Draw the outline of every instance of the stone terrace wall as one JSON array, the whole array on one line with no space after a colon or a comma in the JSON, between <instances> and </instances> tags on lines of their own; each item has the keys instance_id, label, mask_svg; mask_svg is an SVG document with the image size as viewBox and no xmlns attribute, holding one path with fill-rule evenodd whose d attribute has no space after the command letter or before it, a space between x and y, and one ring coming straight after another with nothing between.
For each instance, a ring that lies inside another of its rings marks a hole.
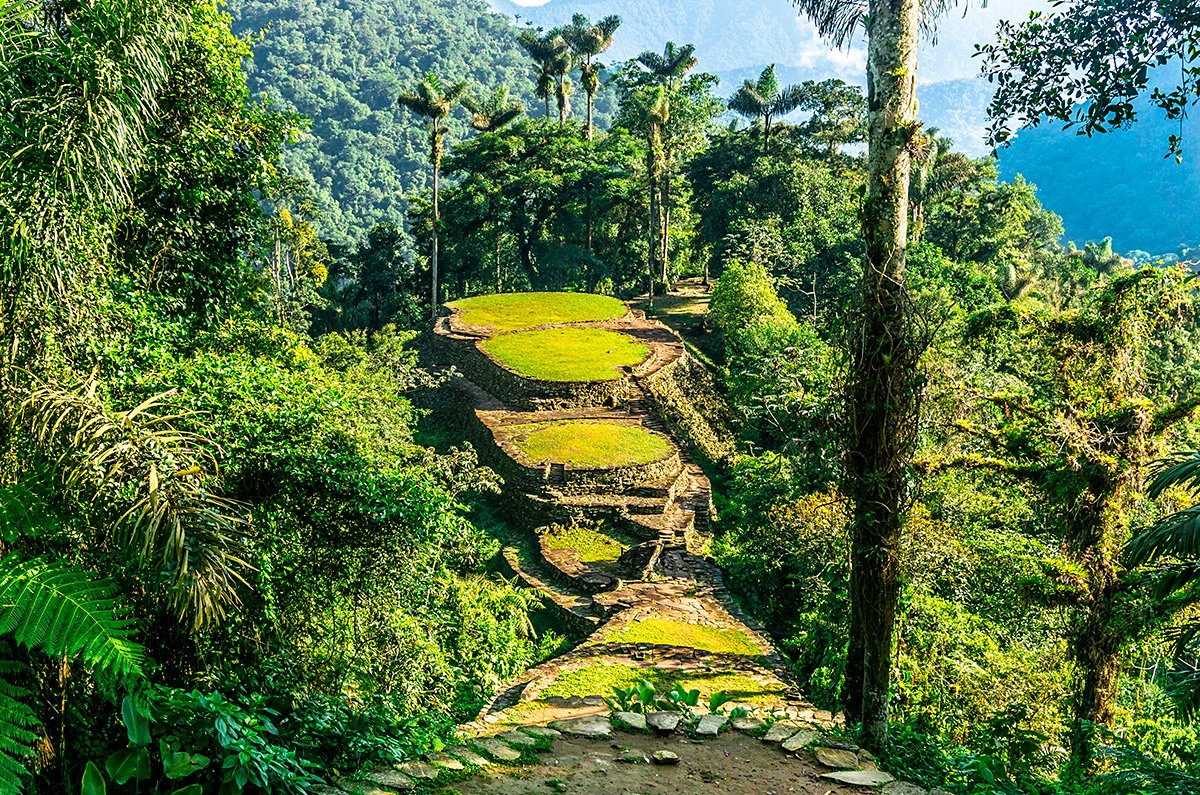
<instances>
[{"instance_id":1,"label":"stone terrace wall","mask_svg":"<svg viewBox=\"0 0 1200 795\"><path fill-rule=\"evenodd\" d=\"M641 380L648 398L656 412L675 435L685 440L695 450L713 462L723 461L735 452L734 438L726 404L720 397L712 375L702 363L685 352L682 356Z\"/></svg>"},{"instance_id":2,"label":"stone terrace wall","mask_svg":"<svg viewBox=\"0 0 1200 795\"><path fill-rule=\"evenodd\" d=\"M525 378L507 369L492 359L478 347L481 340L473 337L428 333L424 342L434 360L443 365L452 365L483 390L508 406L528 410L567 409L594 406L617 406L628 385L628 375L610 381L578 382L554 382Z\"/></svg>"}]
</instances>

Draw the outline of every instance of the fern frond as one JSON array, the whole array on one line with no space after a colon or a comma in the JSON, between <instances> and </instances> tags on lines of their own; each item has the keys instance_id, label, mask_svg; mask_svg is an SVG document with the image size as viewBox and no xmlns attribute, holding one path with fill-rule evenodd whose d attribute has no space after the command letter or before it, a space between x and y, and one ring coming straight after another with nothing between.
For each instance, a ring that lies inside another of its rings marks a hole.
<instances>
[{"instance_id":1,"label":"fern frond","mask_svg":"<svg viewBox=\"0 0 1200 795\"><path fill-rule=\"evenodd\" d=\"M35 730L39 725L35 712L29 703L36 697L31 690L13 683L12 678L29 673L28 669L22 664L9 660L0 660L0 792L21 792L30 777L30 772L23 762L33 754L39 735Z\"/></svg>"},{"instance_id":2,"label":"fern frond","mask_svg":"<svg viewBox=\"0 0 1200 795\"><path fill-rule=\"evenodd\" d=\"M17 643L52 656L61 657L80 657L85 664L115 679L127 681L142 678L146 656L144 648L134 640L133 622L125 617L111 585L107 580L94 580L87 575L61 563L40 558L26 559L15 553L0 559L0 634L10 634Z\"/></svg>"}]
</instances>

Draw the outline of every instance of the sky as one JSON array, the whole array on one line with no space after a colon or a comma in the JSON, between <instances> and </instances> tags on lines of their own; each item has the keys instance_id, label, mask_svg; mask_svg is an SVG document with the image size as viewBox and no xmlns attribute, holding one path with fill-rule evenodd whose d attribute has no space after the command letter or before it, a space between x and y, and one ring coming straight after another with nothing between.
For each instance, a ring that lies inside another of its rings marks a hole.
<instances>
[{"instance_id":1,"label":"sky","mask_svg":"<svg viewBox=\"0 0 1200 795\"><path fill-rule=\"evenodd\" d=\"M716 48L709 41L700 42L708 51L707 66L715 72L756 65L765 58L778 63L861 81L865 66L865 46L853 47L849 52L837 51L822 41L809 21L799 16L790 3L780 0L766 0L755 5L761 14L772 16L773 29L780 35L775 42L754 42L755 46ZM1031 10L1051 8L1049 0L988 0L988 8L981 8L981 0L967 0L963 10L951 11L942 22L937 44L927 43L922 47L921 70L926 80L939 81L973 77L979 74L979 61L972 57L975 43L992 40L998 20L1025 18ZM668 38L687 37L684 31L692 20L664 19L665 27L682 29L659 31L657 35ZM570 0L511 0L516 4L528 7L554 3L569 4ZM656 0L640 0L652 5ZM744 63L737 63L739 53Z\"/></svg>"}]
</instances>

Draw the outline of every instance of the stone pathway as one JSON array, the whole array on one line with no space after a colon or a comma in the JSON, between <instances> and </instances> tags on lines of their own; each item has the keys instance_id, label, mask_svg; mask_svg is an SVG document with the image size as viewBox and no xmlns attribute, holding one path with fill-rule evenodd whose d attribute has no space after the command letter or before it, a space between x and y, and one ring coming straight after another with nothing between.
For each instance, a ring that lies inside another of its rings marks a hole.
<instances>
[{"instance_id":1,"label":"stone pathway","mask_svg":"<svg viewBox=\"0 0 1200 795\"><path fill-rule=\"evenodd\" d=\"M637 770L690 770L691 742L741 742L742 750L770 748L784 771L786 758L805 760L790 772L802 777L779 791L841 793L843 786L891 787L887 795L910 795L854 746L834 737L841 719L805 702L789 676L785 662L760 626L731 600L720 569L704 555L713 508L710 483L663 412L656 388L688 355L681 340L667 327L634 311L619 320L582 324L626 333L647 345L650 357L598 392L581 386L516 382L480 349L488 330L461 326L453 315L437 322L428 353L436 363L453 364L460 374L449 382L467 434L487 463L505 476L510 517L531 543L505 550L505 561L525 586L539 590L583 640L571 651L526 672L498 690L471 724L459 728L465 743L420 761L376 771L357 781L338 782L342 790L373 795L411 790L516 763L536 766L539 750L560 765L563 745L573 754L591 742L592 759L626 747L631 758L614 760ZM677 452L661 462L618 470L579 470L559 464L533 465L514 452L511 428L549 420L586 421L600 419L638 424L669 438ZM579 550L549 549L540 531L548 524L598 523L636 541L617 560L604 564L585 562ZM620 704L615 719L610 701L615 683L630 688L643 678L657 683L661 695L672 684L702 691L699 704L661 711L661 705ZM532 788L505 789L502 775L496 788L460 785L463 792L528 792ZM731 700L713 713L705 706L716 691L724 691ZM510 392L509 400L488 390Z\"/></svg>"},{"instance_id":2,"label":"stone pathway","mask_svg":"<svg viewBox=\"0 0 1200 795\"><path fill-rule=\"evenodd\" d=\"M600 711L554 722L552 727L527 725L492 736L478 736L429 757L427 761L377 768L355 777L339 780L336 787L319 787L309 791L319 794L379 795L434 790L442 793L512 795L551 790L586 795L617 792L667 793L712 791L724 795L758 795L781 792L838 795L873 790L888 795L946 795L899 781L877 768L871 755L841 738L820 732L801 721L698 715L682 711L636 713Z\"/></svg>"}]
</instances>

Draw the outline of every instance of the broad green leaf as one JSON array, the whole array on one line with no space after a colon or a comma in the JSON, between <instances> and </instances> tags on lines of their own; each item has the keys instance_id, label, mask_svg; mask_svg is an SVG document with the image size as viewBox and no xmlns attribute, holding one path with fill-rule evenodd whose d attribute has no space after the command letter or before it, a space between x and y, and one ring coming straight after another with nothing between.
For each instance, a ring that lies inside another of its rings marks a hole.
<instances>
[{"instance_id":1,"label":"broad green leaf","mask_svg":"<svg viewBox=\"0 0 1200 795\"><path fill-rule=\"evenodd\" d=\"M106 783L103 775L99 769L93 762L89 761L86 766L82 781L81 791L81 795L107 795Z\"/></svg>"},{"instance_id":2,"label":"broad green leaf","mask_svg":"<svg viewBox=\"0 0 1200 795\"><path fill-rule=\"evenodd\" d=\"M144 712L134 701L131 697L127 696L122 700L121 707L122 719L126 727L128 739L131 745L138 747L144 747L149 745L151 741L149 722L148 716Z\"/></svg>"},{"instance_id":3,"label":"broad green leaf","mask_svg":"<svg viewBox=\"0 0 1200 795\"><path fill-rule=\"evenodd\" d=\"M123 785L131 779L135 778L140 781L148 779L152 774L150 751L146 747L121 749L111 755L106 762L105 768L109 776L115 783Z\"/></svg>"}]
</instances>

